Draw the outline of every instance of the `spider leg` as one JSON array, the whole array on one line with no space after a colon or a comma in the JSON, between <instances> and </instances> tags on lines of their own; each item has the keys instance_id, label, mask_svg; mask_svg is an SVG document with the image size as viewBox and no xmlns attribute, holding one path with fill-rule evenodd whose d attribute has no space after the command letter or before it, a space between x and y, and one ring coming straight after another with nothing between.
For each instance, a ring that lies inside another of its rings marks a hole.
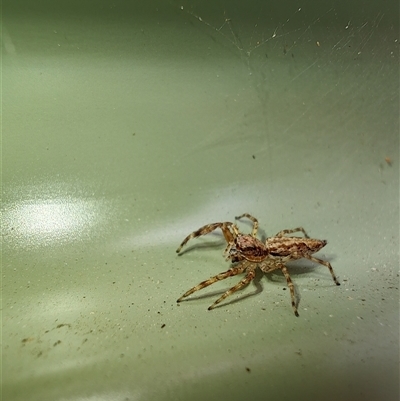
<instances>
[{"instance_id":1,"label":"spider leg","mask_svg":"<svg viewBox=\"0 0 400 401\"><path fill-rule=\"evenodd\" d=\"M295 298L294 285L292 281L288 271L285 265L284 264L280 264L280 266L279 266L287 281L287 284L289 288L291 297L291 302L294 312L295 316L298 317L299 315L296 304Z\"/></svg>"},{"instance_id":2,"label":"spider leg","mask_svg":"<svg viewBox=\"0 0 400 401\"><path fill-rule=\"evenodd\" d=\"M286 229L279 232L274 236L277 237L283 237L284 235L293 233L297 232L301 232L304 234L305 238L310 238L306 232L302 227L297 227L299 228L291 229Z\"/></svg>"},{"instance_id":3,"label":"spider leg","mask_svg":"<svg viewBox=\"0 0 400 401\"><path fill-rule=\"evenodd\" d=\"M238 266L230 268L230 269L225 272L219 274L210 278L209 279L202 282L189 290L180 297L176 302L180 302L185 298L195 292L209 286L218 281L226 279L226 278L240 274L246 269L246 263L243 263Z\"/></svg>"},{"instance_id":4,"label":"spider leg","mask_svg":"<svg viewBox=\"0 0 400 401\"><path fill-rule=\"evenodd\" d=\"M245 213L243 214L234 218L237 220L238 220L244 217L246 217L253 222L253 227L251 235L253 237L255 237L257 233L258 227L258 220L254 217L251 215L247 213Z\"/></svg>"},{"instance_id":5,"label":"spider leg","mask_svg":"<svg viewBox=\"0 0 400 401\"><path fill-rule=\"evenodd\" d=\"M237 284L233 287L228 290L209 307L208 310L211 310L216 307L216 305L223 301L223 300L237 291L248 285L255 277L255 264L254 266L249 264L244 264L247 265L248 271L245 277Z\"/></svg>"},{"instance_id":6,"label":"spider leg","mask_svg":"<svg viewBox=\"0 0 400 401\"><path fill-rule=\"evenodd\" d=\"M229 253L232 248L234 244L233 242L229 242L226 247L223 254L224 254L225 258L226 261L230 259L230 257Z\"/></svg>"},{"instance_id":7,"label":"spider leg","mask_svg":"<svg viewBox=\"0 0 400 401\"><path fill-rule=\"evenodd\" d=\"M264 274L265 273L270 273L276 270L281 268L281 263L277 263L276 260L274 260L270 258L266 258L265 260L258 264L258 266Z\"/></svg>"},{"instance_id":8,"label":"spider leg","mask_svg":"<svg viewBox=\"0 0 400 401\"><path fill-rule=\"evenodd\" d=\"M206 225L193 232L186 237L176 251L178 253L180 252L183 247L189 240L200 236L205 235L217 229L217 228L221 228L223 234L228 244L229 244L229 242L233 240L233 236L230 230L229 231L229 227L233 226L233 223L229 222L220 222L218 223L214 223Z\"/></svg>"},{"instance_id":9,"label":"spider leg","mask_svg":"<svg viewBox=\"0 0 400 401\"><path fill-rule=\"evenodd\" d=\"M303 255L303 257L308 259L313 262L321 264L327 267L328 268L335 283L335 284L339 286L340 284L340 283L337 278L330 263L326 261L319 259L310 255Z\"/></svg>"}]
</instances>

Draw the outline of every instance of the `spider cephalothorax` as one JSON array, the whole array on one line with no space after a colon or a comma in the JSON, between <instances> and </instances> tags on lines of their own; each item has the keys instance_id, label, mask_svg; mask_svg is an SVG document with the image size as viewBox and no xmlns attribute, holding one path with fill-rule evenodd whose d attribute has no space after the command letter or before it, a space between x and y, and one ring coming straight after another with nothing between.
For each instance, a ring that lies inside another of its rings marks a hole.
<instances>
[{"instance_id":1,"label":"spider cephalothorax","mask_svg":"<svg viewBox=\"0 0 400 401\"><path fill-rule=\"evenodd\" d=\"M269 253L269 249L259 240L255 237L245 234L239 234L234 238L234 244L229 250L229 254L234 256L236 260L242 260L244 259L254 263L260 262L267 257Z\"/></svg>"}]
</instances>

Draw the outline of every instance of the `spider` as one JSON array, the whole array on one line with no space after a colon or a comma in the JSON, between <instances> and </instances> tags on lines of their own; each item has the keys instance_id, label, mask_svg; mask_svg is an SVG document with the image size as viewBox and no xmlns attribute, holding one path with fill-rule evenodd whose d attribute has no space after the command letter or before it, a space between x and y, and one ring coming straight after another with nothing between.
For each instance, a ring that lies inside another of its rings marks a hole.
<instances>
[{"instance_id":1,"label":"spider","mask_svg":"<svg viewBox=\"0 0 400 401\"><path fill-rule=\"evenodd\" d=\"M340 285L330 263L312 256L326 245L328 241L310 238L302 227L280 231L275 236L266 238L265 243L256 237L258 228L258 220L247 212L235 218L237 220L247 217L253 224L251 234L244 234L239 231L237 225L231 222L219 222L206 225L193 232L186 237L176 251L179 254L184 245L191 239L210 233L219 228L221 229L227 244L224 253L225 259L233 263L229 270L225 271L202 282L185 292L176 302L180 302L185 298L197 291L209 286L216 282L242 273L246 273L245 277L233 287L229 289L207 309L211 310L226 298L249 284L255 277L257 266L265 274L280 269L285 277L290 291L291 301L295 316L299 316L295 299L294 286L285 263L294 260L305 258L316 263L322 264L328 268L336 285ZM297 232L302 232L304 237L285 236Z\"/></svg>"}]
</instances>

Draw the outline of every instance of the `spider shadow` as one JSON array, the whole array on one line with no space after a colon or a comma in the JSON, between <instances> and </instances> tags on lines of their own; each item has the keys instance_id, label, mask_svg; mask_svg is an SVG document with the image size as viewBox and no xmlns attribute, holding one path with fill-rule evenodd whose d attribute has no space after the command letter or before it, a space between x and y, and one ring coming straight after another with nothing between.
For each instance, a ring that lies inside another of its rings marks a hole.
<instances>
[{"instance_id":1,"label":"spider shadow","mask_svg":"<svg viewBox=\"0 0 400 401\"><path fill-rule=\"evenodd\" d=\"M261 280L265 278L268 282L273 283L277 285L282 285L285 290L288 289L286 280L283 274L278 270L268 273L263 272L257 267L255 278L251 282L256 288L256 290L239 296L226 302L217 305L212 309L217 309L221 307L228 306L244 300L245 299L256 295L263 292L263 286ZM209 293L197 298L205 298L212 295L221 295L227 290L222 290L220 291L214 291L214 294ZM295 290L296 306L300 301L300 295L297 289L297 285L294 283Z\"/></svg>"},{"instance_id":2,"label":"spider shadow","mask_svg":"<svg viewBox=\"0 0 400 401\"><path fill-rule=\"evenodd\" d=\"M266 273L257 268L255 278L250 282L256 287L255 291L250 292L216 305L213 309L217 309L221 307L232 305L245 299L257 295L263 291L263 286L261 283L261 279L265 277L267 281L284 287L282 288L288 291L287 282L282 272L278 269L272 272ZM296 283L296 276L300 276L304 274L308 274L314 272L318 267L318 265L314 263L302 260L291 262L287 266L294 285L295 298L296 306L299 306L301 299L300 292ZM227 288L215 291L207 292L206 294L194 296L183 300L184 302L205 299L215 296L220 296L232 287L231 286ZM246 285L242 290L247 287Z\"/></svg>"},{"instance_id":3,"label":"spider shadow","mask_svg":"<svg viewBox=\"0 0 400 401\"><path fill-rule=\"evenodd\" d=\"M299 290L299 286L296 284L296 277L299 277L305 274L313 273L321 267L324 268L324 266L304 259L289 262L286 266L287 267L294 286L294 292L296 307L298 307L300 303L301 299L301 295ZM278 269L272 272L264 273L264 274L268 281L279 284L283 285L285 290L288 289L287 283L286 279L280 269ZM320 277L325 283L325 279L328 280L326 285L322 285L322 287L327 287L332 286L331 277L329 273L327 277L324 273L320 273L322 274L312 279L320 281ZM324 260L330 261L333 258L325 258Z\"/></svg>"},{"instance_id":4,"label":"spider shadow","mask_svg":"<svg viewBox=\"0 0 400 401\"><path fill-rule=\"evenodd\" d=\"M214 249L218 248L223 249L224 245L226 248L226 241L223 240L223 238L222 234L219 234L215 233L214 236L218 236L220 240L213 242L207 241L199 243L196 243L190 246L186 247L178 253L178 257L186 254L195 250L205 251L209 249Z\"/></svg>"},{"instance_id":5,"label":"spider shadow","mask_svg":"<svg viewBox=\"0 0 400 401\"><path fill-rule=\"evenodd\" d=\"M304 274L314 273L313 280L314 279L318 279L324 280L324 282L326 278L329 286L333 282L329 271L326 266L304 259L292 261L286 264L290 275L294 281L297 276L300 277ZM334 258L330 257L324 257L323 260L330 262ZM317 272L319 272L318 274L314 274Z\"/></svg>"}]
</instances>

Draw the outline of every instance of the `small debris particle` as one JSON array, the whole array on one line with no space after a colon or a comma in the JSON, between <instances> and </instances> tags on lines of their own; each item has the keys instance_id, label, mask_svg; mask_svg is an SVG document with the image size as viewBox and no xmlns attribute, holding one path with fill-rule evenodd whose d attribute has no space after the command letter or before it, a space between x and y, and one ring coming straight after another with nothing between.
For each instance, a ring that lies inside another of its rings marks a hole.
<instances>
[{"instance_id":1,"label":"small debris particle","mask_svg":"<svg viewBox=\"0 0 400 401\"><path fill-rule=\"evenodd\" d=\"M252 155L252 158L255 159L256 159L255 155Z\"/></svg>"},{"instance_id":2,"label":"small debris particle","mask_svg":"<svg viewBox=\"0 0 400 401\"><path fill-rule=\"evenodd\" d=\"M70 328L71 326L71 324L67 324L61 323L63 324L59 324L55 327L58 329L63 327L66 326Z\"/></svg>"},{"instance_id":3,"label":"small debris particle","mask_svg":"<svg viewBox=\"0 0 400 401\"><path fill-rule=\"evenodd\" d=\"M161 328L163 328L167 325L165 324L163 324L162 323Z\"/></svg>"},{"instance_id":4,"label":"small debris particle","mask_svg":"<svg viewBox=\"0 0 400 401\"><path fill-rule=\"evenodd\" d=\"M385 157L385 161L391 168L392 164L392 161L390 157Z\"/></svg>"},{"instance_id":5,"label":"small debris particle","mask_svg":"<svg viewBox=\"0 0 400 401\"><path fill-rule=\"evenodd\" d=\"M250 373L251 371L252 370L248 367L244 368L246 369L246 371Z\"/></svg>"}]
</instances>

